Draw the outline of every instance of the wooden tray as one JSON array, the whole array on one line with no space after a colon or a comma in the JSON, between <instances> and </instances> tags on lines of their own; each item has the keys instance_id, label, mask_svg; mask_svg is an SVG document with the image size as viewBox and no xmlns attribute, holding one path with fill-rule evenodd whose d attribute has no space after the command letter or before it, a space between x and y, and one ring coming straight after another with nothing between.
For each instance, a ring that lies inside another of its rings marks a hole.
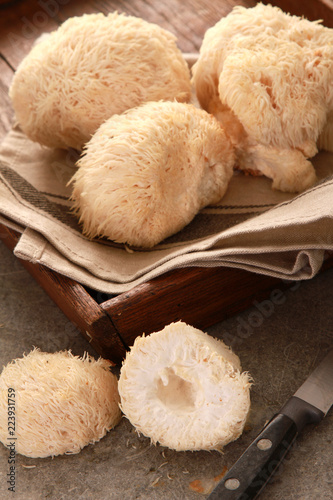
<instances>
[{"instance_id":1,"label":"wooden tray","mask_svg":"<svg viewBox=\"0 0 333 500\"><path fill-rule=\"evenodd\" d=\"M23 265L44 289L67 316L80 330L100 355L116 363L120 363L136 336L158 330L169 323L180 319L199 328L203 329L239 311L268 296L273 288L286 288L286 284L277 279L240 270L227 268L186 268L170 272L117 296L110 297L87 289L80 284L42 266L23 261ZM32 2L13 3L13 8L6 10L7 20L0 16L0 64L1 68L0 83L4 89L8 88L14 69L33 43L33 39L25 39L22 35L22 19L33 16L35 7ZM239 2L232 0L215 4L202 0L206 18L198 17L198 23L193 23L193 7L190 1L182 8L183 23L175 28L181 48L185 52L198 50L205 29L214 24L219 16L228 11ZM333 27L333 0L278 0L269 2L292 14L303 15L311 20L322 19L326 26ZM143 2L129 2L130 13L158 23L163 22L168 29L173 23L173 11L179 3L173 0L165 7L159 3L147 4ZM58 19L49 20L49 30L67 17L97 10L97 3L85 0L79 3L71 2L62 6ZM12 250L18 241L19 233L0 225L1 240ZM11 105L8 99L4 104L7 111L0 116L0 131L3 136L13 118ZM114 10L119 5L111 0L100 3L102 10ZM333 258L325 260L325 268L333 265ZM16 41L14 48L8 41L10 34ZM253 6L255 2L243 0L243 4ZM188 28L194 40L189 38ZM39 35L37 28L34 37Z\"/></svg>"},{"instance_id":2,"label":"wooden tray","mask_svg":"<svg viewBox=\"0 0 333 500\"><path fill-rule=\"evenodd\" d=\"M174 270L133 288L128 292L112 297L89 290L80 284L43 266L22 260L23 265L67 316L78 328L99 354L117 364L121 362L127 350L133 343L136 337L144 333L148 334L161 329L172 321L182 320L201 329L208 327L252 305L255 300L259 301L269 296L273 288L284 289L290 285L282 280L237 269L219 267L215 268L203 268L195 267ZM18 233L0 224L0 233L3 241L9 249L13 250L19 238ZM326 259L323 269L333 266L333 257Z\"/></svg>"}]
</instances>

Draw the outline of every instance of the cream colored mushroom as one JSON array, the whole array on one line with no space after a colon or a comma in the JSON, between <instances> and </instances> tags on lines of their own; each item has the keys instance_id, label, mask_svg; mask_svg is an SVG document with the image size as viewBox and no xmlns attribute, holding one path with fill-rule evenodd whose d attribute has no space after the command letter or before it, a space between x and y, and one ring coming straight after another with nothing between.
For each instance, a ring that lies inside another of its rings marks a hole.
<instances>
[{"instance_id":1,"label":"cream colored mushroom","mask_svg":"<svg viewBox=\"0 0 333 500\"><path fill-rule=\"evenodd\" d=\"M110 370L110 362L104 359L95 360L86 354L81 358L66 351L49 354L36 349L22 358L17 358L5 366L0 376L0 440L5 446L9 446L10 438L15 437L15 452L31 457L45 457L68 453L79 453L84 446L100 440L107 432L119 422L121 416L116 376ZM15 418L11 420L16 426L8 426L9 404ZM8 431L14 431L14 435L9 435Z\"/></svg>"},{"instance_id":2,"label":"cream colored mushroom","mask_svg":"<svg viewBox=\"0 0 333 500\"><path fill-rule=\"evenodd\" d=\"M250 407L250 378L247 372L241 373L239 358L220 340L214 338L197 329L182 322L176 322L167 326L162 330L146 336L138 337L123 363L118 384L122 410L138 432L150 438L154 442L178 451L193 450L220 450L230 442L237 439L243 431Z\"/></svg>"},{"instance_id":3,"label":"cream colored mushroom","mask_svg":"<svg viewBox=\"0 0 333 500\"><path fill-rule=\"evenodd\" d=\"M200 56L193 68L193 79L198 99L203 107L220 119L236 146L237 162L241 169L258 172L273 179L272 187L285 191L301 191L315 183L316 177L312 163L306 159L316 155L318 142L319 147L333 150L332 118L333 104L333 30L314 22L284 13L279 8L259 3L253 8L235 7L231 13L206 32L200 52Z\"/></svg>"},{"instance_id":4,"label":"cream colored mushroom","mask_svg":"<svg viewBox=\"0 0 333 500\"><path fill-rule=\"evenodd\" d=\"M132 16L128 16L115 12L106 16L102 14L89 14L68 19L55 31L35 45L19 66L14 76L10 90L10 95L18 122L25 133L30 139L51 147L71 147L79 149L86 143L101 124L113 114L122 112L149 100L176 99L181 102L191 100L190 76L189 69L177 45L175 36L157 25Z\"/></svg>"},{"instance_id":5,"label":"cream colored mushroom","mask_svg":"<svg viewBox=\"0 0 333 500\"><path fill-rule=\"evenodd\" d=\"M150 102L109 119L98 130L86 146L85 151L78 163L78 169L71 181L73 185L73 205L83 225L83 232L90 237L105 237L116 242L142 247L151 247L178 231L191 221L200 209L209 204L216 203L224 195L233 172L234 156L233 149L223 129L215 118L204 111L189 104L173 102Z\"/></svg>"}]
</instances>

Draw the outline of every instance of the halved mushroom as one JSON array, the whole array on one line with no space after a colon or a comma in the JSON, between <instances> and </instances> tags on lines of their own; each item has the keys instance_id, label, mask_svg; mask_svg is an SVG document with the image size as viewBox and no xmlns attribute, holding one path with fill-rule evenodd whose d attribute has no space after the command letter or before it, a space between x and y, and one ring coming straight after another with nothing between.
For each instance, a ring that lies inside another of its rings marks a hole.
<instances>
[{"instance_id":1,"label":"halved mushroom","mask_svg":"<svg viewBox=\"0 0 333 500\"><path fill-rule=\"evenodd\" d=\"M178 451L191 450L221 450L225 445L239 437L243 431L250 407L249 389L251 384L249 374L241 371L239 358L221 341L183 322L176 322L167 326L162 330L146 336L138 337L123 363L118 384L122 410L138 432L150 438L154 442Z\"/></svg>"}]
</instances>

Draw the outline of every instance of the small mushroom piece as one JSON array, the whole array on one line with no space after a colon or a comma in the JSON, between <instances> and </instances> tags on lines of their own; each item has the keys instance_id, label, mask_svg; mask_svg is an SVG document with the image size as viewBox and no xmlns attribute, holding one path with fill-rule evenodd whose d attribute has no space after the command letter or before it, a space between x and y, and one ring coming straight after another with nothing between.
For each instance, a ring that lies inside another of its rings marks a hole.
<instances>
[{"instance_id":1,"label":"small mushroom piece","mask_svg":"<svg viewBox=\"0 0 333 500\"><path fill-rule=\"evenodd\" d=\"M72 194L73 206L83 225L83 232L89 237L105 237L116 242L147 248L152 247L167 237L177 232L190 222L201 208L219 201L224 194L233 173L234 151L221 125L214 117L190 104L173 102L151 102L110 118L98 130L86 146L84 153L78 162L78 169L71 181L73 188Z\"/></svg>"},{"instance_id":2,"label":"small mushroom piece","mask_svg":"<svg viewBox=\"0 0 333 500\"><path fill-rule=\"evenodd\" d=\"M220 340L216 339L197 329L180 321L167 326L162 330L146 336L137 337L121 368L118 386L121 400L121 409L138 432L150 438L154 444L159 443L163 446L179 451L192 450L220 450L230 442L236 440L243 431L250 407L250 378L247 372L241 373L239 358Z\"/></svg>"},{"instance_id":3,"label":"small mushroom piece","mask_svg":"<svg viewBox=\"0 0 333 500\"><path fill-rule=\"evenodd\" d=\"M333 30L315 22L287 14L277 7L259 3L253 8L236 7L224 18L206 32L200 51L200 56L193 68L193 81L199 101L203 108L212 113L221 121L235 146L237 159L236 164L240 169L263 174L273 179L272 187L284 191L297 192L309 188L317 179L312 163L307 160L317 154L317 147L332 150L333 74Z\"/></svg>"},{"instance_id":4,"label":"small mushroom piece","mask_svg":"<svg viewBox=\"0 0 333 500\"><path fill-rule=\"evenodd\" d=\"M110 362L102 358L95 360L86 353L82 358L72 355L70 351L47 353L35 349L22 358L17 358L5 366L0 376L0 440L5 446L9 446L10 441L8 433L11 429L15 438L15 452L30 457L44 457L79 453L84 446L97 442L113 427L119 422L121 416L116 376L110 370ZM8 421L9 409L14 417L10 420L16 424L9 428Z\"/></svg>"},{"instance_id":5,"label":"small mushroom piece","mask_svg":"<svg viewBox=\"0 0 333 500\"><path fill-rule=\"evenodd\" d=\"M31 139L49 147L72 147L80 150L101 124L111 116L150 100L175 99L181 102L191 100L190 72L173 34L157 25L135 17L114 12L106 16L102 14L91 14L70 18L48 36L41 38L20 64L14 76L9 92L18 121L25 134Z\"/></svg>"}]
</instances>

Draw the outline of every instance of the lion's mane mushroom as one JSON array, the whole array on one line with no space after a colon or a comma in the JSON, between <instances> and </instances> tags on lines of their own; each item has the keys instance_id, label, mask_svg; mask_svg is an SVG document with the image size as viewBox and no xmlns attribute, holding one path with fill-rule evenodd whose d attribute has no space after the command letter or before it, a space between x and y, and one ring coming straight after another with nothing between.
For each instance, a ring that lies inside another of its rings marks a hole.
<instances>
[{"instance_id":1,"label":"lion's mane mushroom","mask_svg":"<svg viewBox=\"0 0 333 500\"><path fill-rule=\"evenodd\" d=\"M68 19L55 31L36 44L19 66L14 77L10 90L10 94L17 119L25 134L33 140L50 147L71 147L79 149L88 141L99 126L109 117L150 100L175 99L182 102L191 98L190 74L186 63L176 44L176 38L172 34L153 23L149 23L139 18L116 13L108 14L89 14Z\"/></svg>"},{"instance_id":2,"label":"lion's mane mushroom","mask_svg":"<svg viewBox=\"0 0 333 500\"><path fill-rule=\"evenodd\" d=\"M72 355L69 350L50 354L35 349L27 355L14 360L5 366L0 376L0 441L8 447L8 397L14 406L16 424L14 432L16 452L31 457L45 457L68 453L77 453L85 446L101 439L120 420L119 397L116 377L110 370L110 362L102 358L95 360L86 354L82 358Z\"/></svg>"},{"instance_id":3,"label":"lion's mane mushroom","mask_svg":"<svg viewBox=\"0 0 333 500\"><path fill-rule=\"evenodd\" d=\"M214 114L222 122L236 145L237 163L241 169L264 174L273 179L272 187L285 191L300 191L312 185L316 179L314 168L307 159L315 155L318 146L333 151L333 30L299 17L286 14L277 7L259 3L253 8L235 7L231 13L206 32L201 48L199 58L193 69L193 79L198 99L203 108Z\"/></svg>"},{"instance_id":4,"label":"lion's mane mushroom","mask_svg":"<svg viewBox=\"0 0 333 500\"><path fill-rule=\"evenodd\" d=\"M80 218L84 233L90 237L105 237L116 242L142 247L151 247L180 230L191 221L200 209L209 204L216 203L224 195L233 172L234 156L233 148L220 124L212 115L189 104L173 102L150 102L110 118L98 130L86 146L84 153L78 163L78 169L71 181L73 185L73 206Z\"/></svg>"},{"instance_id":5,"label":"lion's mane mushroom","mask_svg":"<svg viewBox=\"0 0 333 500\"><path fill-rule=\"evenodd\" d=\"M159 443L177 451L194 450L219 450L242 434L250 406L250 379L247 373L241 373L239 358L220 340L215 339L201 331L182 322L176 322L169 325L159 332L153 333L146 337L138 337L123 363L118 384L121 401L121 408L136 430L151 439L153 443Z\"/></svg>"}]
</instances>

